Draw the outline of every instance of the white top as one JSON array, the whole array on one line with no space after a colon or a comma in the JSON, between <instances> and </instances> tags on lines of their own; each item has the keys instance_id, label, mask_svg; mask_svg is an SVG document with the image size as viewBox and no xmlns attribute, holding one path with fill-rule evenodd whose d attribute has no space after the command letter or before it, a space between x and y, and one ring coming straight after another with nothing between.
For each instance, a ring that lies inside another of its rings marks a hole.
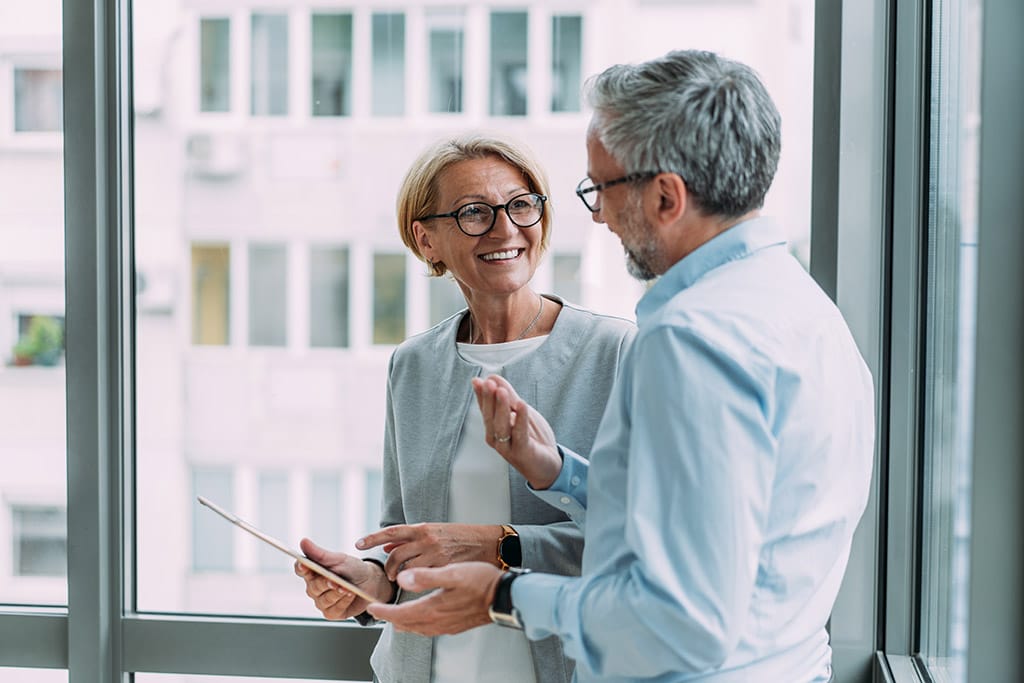
<instances>
[{"instance_id":1,"label":"white top","mask_svg":"<svg viewBox=\"0 0 1024 683\"><path fill-rule=\"evenodd\" d=\"M453 523L486 524L506 524L511 522L508 465L501 456L486 444L481 414L477 402L473 399L467 412L453 462L449 492L449 521ZM521 631L490 624L461 634L438 637L435 642L432 678L433 683L536 683L529 642ZM498 344L478 345L459 343L456 348L462 358L483 368L483 376L498 373L503 366L536 349L546 340L546 335Z\"/></svg>"}]
</instances>

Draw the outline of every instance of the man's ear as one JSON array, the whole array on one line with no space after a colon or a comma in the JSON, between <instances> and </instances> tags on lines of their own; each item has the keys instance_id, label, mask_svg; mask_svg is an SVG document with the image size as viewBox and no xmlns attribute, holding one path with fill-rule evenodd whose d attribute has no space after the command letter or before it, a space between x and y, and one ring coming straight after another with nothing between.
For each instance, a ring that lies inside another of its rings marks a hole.
<instances>
[{"instance_id":1,"label":"man's ear","mask_svg":"<svg viewBox=\"0 0 1024 683\"><path fill-rule=\"evenodd\" d=\"M688 203L688 191L684 181L679 175L672 173L661 173L655 177L649 185L648 191L653 193L652 201L648 203L649 209L648 220L656 224L669 225L677 223L686 212Z\"/></svg>"},{"instance_id":2,"label":"man's ear","mask_svg":"<svg viewBox=\"0 0 1024 683\"><path fill-rule=\"evenodd\" d=\"M435 261L440 260L435 258L435 250L432 243L432 235L420 221L414 221L412 227L415 241L423 257L430 261Z\"/></svg>"}]
</instances>

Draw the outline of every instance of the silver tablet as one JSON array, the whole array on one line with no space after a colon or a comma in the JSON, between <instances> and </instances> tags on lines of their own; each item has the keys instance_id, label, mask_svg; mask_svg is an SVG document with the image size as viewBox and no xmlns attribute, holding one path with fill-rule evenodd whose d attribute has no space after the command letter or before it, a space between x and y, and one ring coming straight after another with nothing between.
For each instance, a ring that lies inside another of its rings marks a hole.
<instances>
[{"instance_id":1,"label":"silver tablet","mask_svg":"<svg viewBox=\"0 0 1024 683\"><path fill-rule=\"evenodd\" d=\"M300 552L289 547L280 541L270 536L202 496L197 496L198 501L224 518L269 545L288 555L311 570L337 584L347 591L370 602L379 602L379 600L354 584L319 564L311 560Z\"/></svg>"}]
</instances>

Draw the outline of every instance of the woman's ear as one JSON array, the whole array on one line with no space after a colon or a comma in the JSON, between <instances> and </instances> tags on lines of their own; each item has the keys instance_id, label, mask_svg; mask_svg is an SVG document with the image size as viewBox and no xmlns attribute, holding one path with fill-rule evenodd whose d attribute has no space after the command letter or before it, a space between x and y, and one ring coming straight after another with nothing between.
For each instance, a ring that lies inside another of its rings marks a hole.
<instances>
[{"instance_id":1,"label":"woman's ear","mask_svg":"<svg viewBox=\"0 0 1024 683\"><path fill-rule=\"evenodd\" d=\"M441 259L435 258L436 255L431 234L421 221L414 221L412 225L415 241L423 257L429 261L438 261Z\"/></svg>"},{"instance_id":2,"label":"woman's ear","mask_svg":"<svg viewBox=\"0 0 1024 683\"><path fill-rule=\"evenodd\" d=\"M674 173L661 173L655 177L647 189L654 194L653 201L649 202L650 212L647 220L664 225L673 224L680 220L687 210L688 198L688 191L682 178Z\"/></svg>"}]
</instances>

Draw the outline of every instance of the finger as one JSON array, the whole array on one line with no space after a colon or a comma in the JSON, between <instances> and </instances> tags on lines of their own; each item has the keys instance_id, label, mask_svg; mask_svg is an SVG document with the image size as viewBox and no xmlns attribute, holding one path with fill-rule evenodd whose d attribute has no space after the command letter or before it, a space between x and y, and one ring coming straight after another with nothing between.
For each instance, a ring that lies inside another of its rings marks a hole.
<instances>
[{"instance_id":1,"label":"finger","mask_svg":"<svg viewBox=\"0 0 1024 683\"><path fill-rule=\"evenodd\" d=\"M512 436L512 414L511 403L515 394L509 389L502 387L495 391L494 406L494 415L492 421L492 436L495 442L492 447L498 448L503 446L508 447Z\"/></svg>"},{"instance_id":2,"label":"finger","mask_svg":"<svg viewBox=\"0 0 1024 683\"><path fill-rule=\"evenodd\" d=\"M390 581L395 581L397 574L412 560L420 553L417 547L418 544L407 543L396 547L388 556L385 562L385 572Z\"/></svg>"},{"instance_id":3,"label":"finger","mask_svg":"<svg viewBox=\"0 0 1024 683\"><path fill-rule=\"evenodd\" d=\"M315 576L307 579L306 590L307 595L315 600L324 594L334 592L336 587L333 583L319 576Z\"/></svg>"},{"instance_id":4,"label":"finger","mask_svg":"<svg viewBox=\"0 0 1024 683\"><path fill-rule=\"evenodd\" d=\"M415 537L415 529L413 525L395 525L386 527L357 540L355 544L357 548L363 550L375 547L387 543L402 543L407 542Z\"/></svg>"},{"instance_id":5,"label":"finger","mask_svg":"<svg viewBox=\"0 0 1024 683\"><path fill-rule=\"evenodd\" d=\"M485 434L489 435L493 432L492 427L492 423L494 411L494 390L496 385L492 382L486 379L475 378L471 381L475 392L483 421Z\"/></svg>"},{"instance_id":6,"label":"finger","mask_svg":"<svg viewBox=\"0 0 1024 683\"><path fill-rule=\"evenodd\" d=\"M331 591L322 596L315 603L319 611L328 619L337 620L348 618L352 603L357 597L346 591Z\"/></svg>"},{"instance_id":7,"label":"finger","mask_svg":"<svg viewBox=\"0 0 1024 683\"><path fill-rule=\"evenodd\" d=\"M416 592L424 592L436 588L450 587L460 585L455 578L458 568L454 566L447 566L443 567L427 567L411 568L400 572L395 580L404 589Z\"/></svg>"},{"instance_id":8,"label":"finger","mask_svg":"<svg viewBox=\"0 0 1024 683\"><path fill-rule=\"evenodd\" d=\"M524 400L516 396L512 402L510 408L515 417L510 427L510 433L514 441L523 446L528 443L529 435L529 415L530 407Z\"/></svg>"}]
</instances>

